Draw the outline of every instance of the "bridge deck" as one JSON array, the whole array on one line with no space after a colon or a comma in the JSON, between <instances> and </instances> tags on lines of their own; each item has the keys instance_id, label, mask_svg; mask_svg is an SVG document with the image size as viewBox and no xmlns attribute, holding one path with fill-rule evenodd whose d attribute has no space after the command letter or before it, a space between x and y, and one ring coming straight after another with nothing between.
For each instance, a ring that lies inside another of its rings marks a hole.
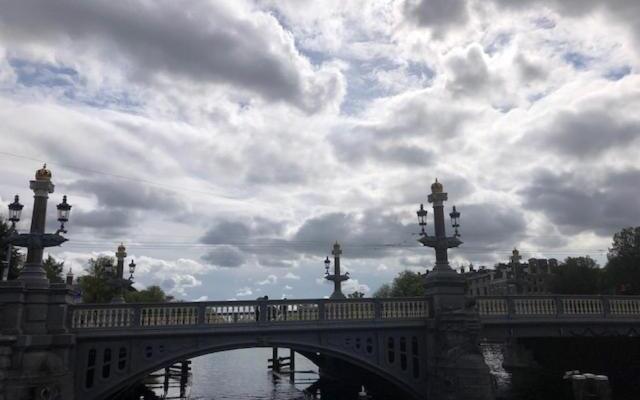
<instances>
[{"instance_id":1,"label":"bridge deck","mask_svg":"<svg viewBox=\"0 0 640 400\"><path fill-rule=\"evenodd\" d=\"M388 298L384 299L359 299L331 300L325 299L188 302L153 304L82 304L70 306L68 326L74 332L107 331L125 328L140 332L173 329L212 329L227 330L231 328L249 329L284 326L300 325L301 330L305 325L317 329L323 326L347 325L357 323L396 324L402 321L426 321L433 315L430 300L426 298ZM487 328L510 325L514 327L536 324L550 327L560 324L591 324L595 326L623 324L640 320L640 298L636 296L486 296L476 298L476 308L483 326Z\"/></svg>"}]
</instances>

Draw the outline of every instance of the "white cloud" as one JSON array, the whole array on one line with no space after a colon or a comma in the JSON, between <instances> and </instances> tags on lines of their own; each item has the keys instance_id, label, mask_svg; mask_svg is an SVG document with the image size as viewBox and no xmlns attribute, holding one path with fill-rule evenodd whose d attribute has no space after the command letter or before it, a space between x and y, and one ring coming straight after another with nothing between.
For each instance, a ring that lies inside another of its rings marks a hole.
<instances>
[{"instance_id":1,"label":"white cloud","mask_svg":"<svg viewBox=\"0 0 640 400\"><path fill-rule=\"evenodd\" d=\"M183 298L225 299L260 288L241 288L260 280L265 294L277 280L311 282L311 287L297 284L290 292L297 297L319 297L328 291L321 264L336 239L343 243L345 264L357 266L357 278L374 288L404 266L419 269L432 265L432 253L416 245L415 205L425 201L432 179L438 176L461 213L462 248L452 251L452 261L492 264L515 245L526 245L538 253L607 247L616 228L632 214L609 213L640 193L632 180L637 171L637 112L640 63L636 1L616 0L609 3L547 0L507 1L451 1L429 0L299 3L231 1L212 4L196 0L188 12L169 1L145 3L129 14L121 4L104 1L82 4L65 0L55 6L42 1L0 2L0 118L3 122L3 151L28 158L0 155L2 171L0 197L5 201L17 193L28 200L28 182L41 160L50 163L56 187L52 203L67 193L73 206L67 244L53 250L79 276L88 256L111 255L122 240L137 263L136 284L157 284ZM618 191L595 205L588 199L603 189L582 183L599 182ZM242 31L225 42L218 38Z\"/></svg>"},{"instance_id":2,"label":"white cloud","mask_svg":"<svg viewBox=\"0 0 640 400\"><path fill-rule=\"evenodd\" d=\"M353 278L343 283L342 290L345 295L352 293L356 291L361 292L367 294L371 291L369 286L368 285L359 283L358 279L353 279Z\"/></svg>"},{"instance_id":3,"label":"white cloud","mask_svg":"<svg viewBox=\"0 0 640 400\"><path fill-rule=\"evenodd\" d=\"M301 278L300 276L295 274L291 272L287 272L284 276L283 279L296 280L300 280Z\"/></svg>"},{"instance_id":4,"label":"white cloud","mask_svg":"<svg viewBox=\"0 0 640 400\"><path fill-rule=\"evenodd\" d=\"M252 295L253 293L250 287L243 287L239 289L238 289L235 295L238 297L244 297Z\"/></svg>"},{"instance_id":5,"label":"white cloud","mask_svg":"<svg viewBox=\"0 0 640 400\"><path fill-rule=\"evenodd\" d=\"M272 275L268 275L264 280L257 282L256 283L256 284L261 285L272 285L276 283L277 283L278 279L276 275L270 274Z\"/></svg>"}]
</instances>

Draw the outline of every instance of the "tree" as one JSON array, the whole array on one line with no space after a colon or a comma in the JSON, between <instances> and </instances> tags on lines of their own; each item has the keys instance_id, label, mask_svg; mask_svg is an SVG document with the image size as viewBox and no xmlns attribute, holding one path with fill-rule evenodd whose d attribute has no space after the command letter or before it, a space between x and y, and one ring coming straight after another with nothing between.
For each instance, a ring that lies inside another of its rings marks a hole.
<instances>
[{"instance_id":1,"label":"tree","mask_svg":"<svg viewBox=\"0 0 640 400\"><path fill-rule=\"evenodd\" d=\"M635 295L640 294L640 227L627 227L614 234L612 245L608 253L608 261L605 268L608 287L613 293Z\"/></svg>"},{"instance_id":2,"label":"tree","mask_svg":"<svg viewBox=\"0 0 640 400\"><path fill-rule=\"evenodd\" d=\"M154 285L140 291L132 291L125 293L125 299L127 303L147 303L168 302L173 300L173 296L169 296L158 286Z\"/></svg>"},{"instance_id":3,"label":"tree","mask_svg":"<svg viewBox=\"0 0 640 400\"><path fill-rule=\"evenodd\" d=\"M588 257L567 257L563 263L556 267L551 276L549 283L551 292L555 294L601 294L604 289L604 276L603 271L595 261Z\"/></svg>"},{"instance_id":4,"label":"tree","mask_svg":"<svg viewBox=\"0 0 640 400\"><path fill-rule=\"evenodd\" d=\"M79 283L81 290L83 303L103 303L110 302L112 298L116 295L118 289L112 283L112 278L107 274L106 269L115 270L114 261L114 257L104 256L99 256L97 259L91 258L88 262L88 274L79 278Z\"/></svg>"},{"instance_id":5,"label":"tree","mask_svg":"<svg viewBox=\"0 0 640 400\"><path fill-rule=\"evenodd\" d=\"M10 263L10 269L8 275L8 280L13 280L18 278L24 262L24 258L22 254L18 251L18 248L14 247L12 249ZM8 234L10 229L10 224L4 219L0 217L0 261L4 268L7 257L7 253L8 247L4 240Z\"/></svg>"},{"instance_id":6,"label":"tree","mask_svg":"<svg viewBox=\"0 0 640 400\"><path fill-rule=\"evenodd\" d=\"M347 298L364 298L365 294L356 290L356 291L353 292L347 295Z\"/></svg>"},{"instance_id":7,"label":"tree","mask_svg":"<svg viewBox=\"0 0 640 400\"><path fill-rule=\"evenodd\" d=\"M62 275L64 266L64 262L59 262L49 254L47 258L43 262L43 267L46 272L48 280L52 283L63 283L64 281Z\"/></svg>"},{"instance_id":8,"label":"tree","mask_svg":"<svg viewBox=\"0 0 640 400\"><path fill-rule=\"evenodd\" d=\"M391 285L387 284L382 285L374 294L374 297L417 297L424 296L423 276L421 274L407 270L406 270L399 273L397 277L393 281Z\"/></svg>"},{"instance_id":9,"label":"tree","mask_svg":"<svg viewBox=\"0 0 640 400\"><path fill-rule=\"evenodd\" d=\"M373 293L373 297L376 298L386 298L391 297L391 293L392 289L390 284L386 283L385 283Z\"/></svg>"}]
</instances>

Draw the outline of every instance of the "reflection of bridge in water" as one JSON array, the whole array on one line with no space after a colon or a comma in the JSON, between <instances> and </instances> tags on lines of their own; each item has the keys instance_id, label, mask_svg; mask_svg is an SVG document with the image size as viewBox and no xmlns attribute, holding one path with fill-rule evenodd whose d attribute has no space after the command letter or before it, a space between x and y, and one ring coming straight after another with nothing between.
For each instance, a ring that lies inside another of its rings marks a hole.
<instances>
[{"instance_id":1,"label":"reflection of bridge in water","mask_svg":"<svg viewBox=\"0 0 640 400\"><path fill-rule=\"evenodd\" d=\"M345 278L336 267L334 296L329 300L272 300L146 304L73 305L71 288L64 284L50 284L42 267L43 247L66 241L58 234L44 234L48 193L53 193L50 171L42 168L31 183L35 196L31 233L10 236L15 244L28 246L27 262L17 281L0 282L0 400L62 399L67 400L106 399L134 384L152 372L192 357L233 349L260 347L290 348L310 359L323 372L376 393L390 393L398 399L492 400L493 394L491 378L478 346L479 339L507 344L507 365L515 370L542 367L560 371L575 369L611 374L614 391L617 382L637 382L640 375L640 341L640 298L622 297L549 296L479 297L473 307L465 296L465 279L449 267L447 250L462 244L458 232L460 213L454 208L450 214L455 235L446 237L443 204L448 195L436 179L427 200L434 205L434 237L425 232L427 211L421 206L417 214L422 231L419 242L436 250L436 264L424 279L425 297L409 299L342 299L339 285ZM58 207L63 224L67 220L70 207L65 200ZM22 209L15 199L15 213ZM336 258L341 253L334 247Z\"/></svg>"},{"instance_id":2,"label":"reflection of bridge in water","mask_svg":"<svg viewBox=\"0 0 640 400\"><path fill-rule=\"evenodd\" d=\"M406 299L287 300L105 305L74 305L68 307L68 328L76 336L75 367L82 372L77 375L75 392L79 398L105 398L138 381L150 373L177 361L214 352L247 347L284 347L293 349L317 361L318 353L329 359L336 359L361 369L360 377L365 383L374 377L381 377L406 393L420 399L427 390L430 352L437 353L436 349L429 348L429 337L436 334L438 321L428 298ZM554 338L558 339L636 337L640 331L640 299L630 297L546 296L478 297L476 306L481 322L480 337L490 341L501 342L528 339Z\"/></svg>"}]
</instances>

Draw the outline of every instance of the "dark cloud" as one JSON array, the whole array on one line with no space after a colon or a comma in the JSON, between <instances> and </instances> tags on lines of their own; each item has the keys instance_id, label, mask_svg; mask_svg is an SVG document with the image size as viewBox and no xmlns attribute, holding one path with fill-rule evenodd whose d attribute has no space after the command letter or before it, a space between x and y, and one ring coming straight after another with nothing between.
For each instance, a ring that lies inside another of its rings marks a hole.
<instances>
[{"instance_id":1,"label":"dark cloud","mask_svg":"<svg viewBox=\"0 0 640 400\"><path fill-rule=\"evenodd\" d=\"M216 223L201 237L200 242L206 244L251 244L253 240L257 239L272 238L281 235L286 226L284 222L271 220L261 217L254 217L248 222L225 220Z\"/></svg>"},{"instance_id":2,"label":"dark cloud","mask_svg":"<svg viewBox=\"0 0 640 400\"><path fill-rule=\"evenodd\" d=\"M301 59L291 39L284 32L276 19L265 14L242 17L222 4L213 4L203 1L191 1L184 5L171 1L133 2L93 1L89 3L66 0L54 2L37 0L9 1L0 1L0 32L13 43L45 43L52 46L71 45L80 54L94 54L108 58L111 63L121 63L132 79L142 82L157 78L164 79L165 75L199 84L214 83L232 84L254 91L271 100L283 100L309 110L318 108L339 94L340 78L334 73L317 80L318 76L304 76L302 70Z\"/></svg>"},{"instance_id":3,"label":"dark cloud","mask_svg":"<svg viewBox=\"0 0 640 400\"><path fill-rule=\"evenodd\" d=\"M251 228L244 223L233 221L223 221L216 224L206 232L204 236L199 240L203 243L208 244L244 243L249 241L251 237Z\"/></svg>"},{"instance_id":4,"label":"dark cloud","mask_svg":"<svg viewBox=\"0 0 640 400\"><path fill-rule=\"evenodd\" d=\"M431 29L435 36L442 36L451 28L457 26L466 24L469 18L467 6L467 0L406 0L403 6L403 11L406 18L419 26Z\"/></svg>"},{"instance_id":5,"label":"dark cloud","mask_svg":"<svg viewBox=\"0 0 640 400\"><path fill-rule=\"evenodd\" d=\"M526 58L523 54L519 54L515 59L515 63L519 73L521 79L525 82L530 82L545 79L548 75L548 71L544 69L544 67Z\"/></svg>"},{"instance_id":6,"label":"dark cloud","mask_svg":"<svg viewBox=\"0 0 640 400\"><path fill-rule=\"evenodd\" d=\"M396 245L412 245L416 242L413 234L417 232L417 227L412 224L404 224L401 220L402 215L386 213L380 209L371 209L360 213L331 213L308 219L295 234L292 240L301 242L316 243L308 251L321 256L330 254L332 242L338 241L343 244L343 250L345 257L358 258L378 258L387 256L397 250Z\"/></svg>"},{"instance_id":7,"label":"dark cloud","mask_svg":"<svg viewBox=\"0 0 640 400\"><path fill-rule=\"evenodd\" d=\"M220 245L207 252L202 258L206 262L215 266L229 268L238 267L244 264L247 258L245 254L236 247L229 245Z\"/></svg>"},{"instance_id":8,"label":"dark cloud","mask_svg":"<svg viewBox=\"0 0 640 400\"><path fill-rule=\"evenodd\" d=\"M637 205L640 183L640 170L635 169L610 173L600 178L574 173L556 173L546 170L538 171L533 177L530 184L520 192L525 202L525 206L529 209L543 212L551 223L559 227L563 233L574 234L586 231L592 231L603 236L611 236L615 231L630 225L636 225L640 218L640 209Z\"/></svg>"},{"instance_id":9,"label":"dark cloud","mask_svg":"<svg viewBox=\"0 0 640 400\"><path fill-rule=\"evenodd\" d=\"M62 186L66 189L73 190L93 195L97 200L100 207L113 208L148 210L171 211L177 213L183 209L183 203L180 201L175 193L140 183L124 180L118 180L101 177L96 179L82 179Z\"/></svg>"},{"instance_id":10,"label":"dark cloud","mask_svg":"<svg viewBox=\"0 0 640 400\"><path fill-rule=\"evenodd\" d=\"M412 221L416 211L408 209L406 213L391 213L381 209L369 209L362 212L343 213L339 212L323 214L306 220L293 234L284 239L284 229L272 230L265 235L261 236L255 234L255 228L241 221L218 223L200 241L211 244L224 244L203 258L213 264L222 266L227 257L233 257L229 266L238 266L247 261L239 255L254 256L261 265L272 267L290 267L294 261L306 256L321 257L330 256L333 243L337 241L342 244L344 258L349 259L376 259L386 257L403 257L408 247L419 248L417 223L404 221L408 216ZM487 250L509 248L514 245L523 237L526 226L523 215L520 210L494 204L464 204L458 208L463 215L461 232L466 246L476 253L480 247Z\"/></svg>"},{"instance_id":11,"label":"dark cloud","mask_svg":"<svg viewBox=\"0 0 640 400\"><path fill-rule=\"evenodd\" d=\"M89 211L85 211L76 207L70 214L70 221L68 225L71 232L76 227L84 227L94 229L104 234L115 234L122 233L131 226L137 219L136 214L130 210L101 208Z\"/></svg>"},{"instance_id":12,"label":"dark cloud","mask_svg":"<svg viewBox=\"0 0 640 400\"><path fill-rule=\"evenodd\" d=\"M466 248L477 253L478 249L488 252L495 250L510 248L520 241L525 234L527 226L522 210L516 208L503 205L498 201L488 203L462 204L456 208L461 214L460 224L461 224L460 232L465 243L460 249L463 254Z\"/></svg>"},{"instance_id":13,"label":"dark cloud","mask_svg":"<svg viewBox=\"0 0 640 400\"><path fill-rule=\"evenodd\" d=\"M578 112L564 111L557 114L544 130L537 130L529 133L522 141L538 144L537 146L546 150L555 150L564 155L583 159L597 157L614 148L618 148L629 145L640 137L640 120L632 120L627 116L618 118L613 115L610 110L598 109L584 109Z\"/></svg>"}]
</instances>

